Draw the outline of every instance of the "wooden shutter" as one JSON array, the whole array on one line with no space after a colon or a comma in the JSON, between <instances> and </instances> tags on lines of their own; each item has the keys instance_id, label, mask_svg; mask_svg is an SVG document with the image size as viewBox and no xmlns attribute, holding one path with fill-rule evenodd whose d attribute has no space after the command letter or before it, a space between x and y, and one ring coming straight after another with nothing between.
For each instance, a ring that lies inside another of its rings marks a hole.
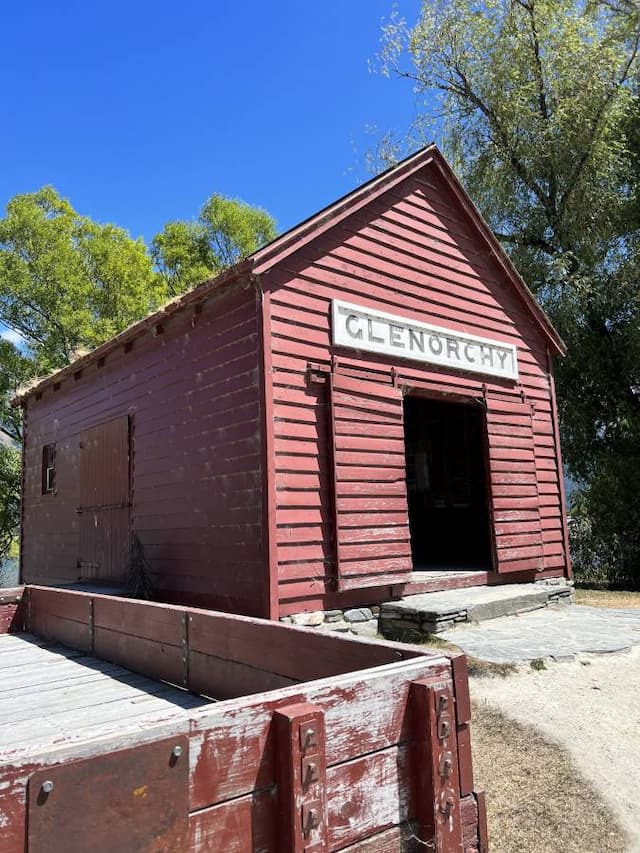
<instances>
[{"instance_id":1,"label":"wooden shutter","mask_svg":"<svg viewBox=\"0 0 640 853\"><path fill-rule=\"evenodd\" d=\"M497 570L501 573L539 570L543 568L543 545L531 405L516 399L502 399L495 396L487 396L487 421L489 448L489 459L493 517L496 536Z\"/></svg>"},{"instance_id":2,"label":"wooden shutter","mask_svg":"<svg viewBox=\"0 0 640 853\"><path fill-rule=\"evenodd\" d=\"M85 430L81 435L80 448L80 505L77 510L79 515L80 541L79 567L82 579L117 580L123 578L129 550L130 503L129 468L129 419L125 416Z\"/></svg>"},{"instance_id":3,"label":"wooden shutter","mask_svg":"<svg viewBox=\"0 0 640 853\"><path fill-rule=\"evenodd\" d=\"M338 579L338 589L343 590L408 582L412 567L407 500L402 390L388 385L332 374L330 379L336 540Z\"/></svg>"}]
</instances>

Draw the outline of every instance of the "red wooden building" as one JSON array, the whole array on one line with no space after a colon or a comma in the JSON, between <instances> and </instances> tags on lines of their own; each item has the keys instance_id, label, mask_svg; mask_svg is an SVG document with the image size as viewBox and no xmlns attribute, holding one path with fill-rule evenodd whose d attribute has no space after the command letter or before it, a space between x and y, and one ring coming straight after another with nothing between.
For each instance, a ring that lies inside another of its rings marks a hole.
<instances>
[{"instance_id":1,"label":"red wooden building","mask_svg":"<svg viewBox=\"0 0 640 853\"><path fill-rule=\"evenodd\" d=\"M197 288L20 396L25 415L22 580L54 585L80 581L121 582L132 531L143 541L158 599L275 618L295 612L371 604L428 588L569 576L568 551L552 362L564 345L436 148L429 146L286 233L216 279Z\"/></svg>"}]
</instances>

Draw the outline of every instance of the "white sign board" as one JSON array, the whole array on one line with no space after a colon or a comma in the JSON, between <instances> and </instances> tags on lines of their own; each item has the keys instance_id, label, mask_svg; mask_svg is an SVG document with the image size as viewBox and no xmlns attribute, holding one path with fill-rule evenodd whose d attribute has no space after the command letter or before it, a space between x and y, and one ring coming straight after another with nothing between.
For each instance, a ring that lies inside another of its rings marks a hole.
<instances>
[{"instance_id":1,"label":"white sign board","mask_svg":"<svg viewBox=\"0 0 640 853\"><path fill-rule=\"evenodd\" d=\"M515 380L518 376L517 351L514 345L496 340L485 338L432 325L337 300L332 300L332 323L333 343L339 346L461 370Z\"/></svg>"}]
</instances>

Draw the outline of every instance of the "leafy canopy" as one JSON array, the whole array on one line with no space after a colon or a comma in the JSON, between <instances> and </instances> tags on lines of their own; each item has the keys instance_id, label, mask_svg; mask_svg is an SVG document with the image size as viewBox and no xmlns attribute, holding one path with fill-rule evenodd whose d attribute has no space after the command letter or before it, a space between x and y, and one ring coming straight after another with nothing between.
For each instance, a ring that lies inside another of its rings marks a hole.
<instances>
[{"instance_id":1,"label":"leafy canopy","mask_svg":"<svg viewBox=\"0 0 640 853\"><path fill-rule=\"evenodd\" d=\"M0 321L22 336L39 373L68 364L78 349L95 347L154 308L167 297L166 285L155 273L144 242L130 238L126 231L110 224L102 225L80 215L49 186L36 192L17 196L8 203L6 216L0 220Z\"/></svg>"},{"instance_id":2,"label":"leafy canopy","mask_svg":"<svg viewBox=\"0 0 640 853\"><path fill-rule=\"evenodd\" d=\"M640 583L640 404L640 330L639 75L640 5L632 0L483 0L437 0L423 3L419 19L413 27L395 16L384 30L382 69L410 81L427 106L404 140L385 139L381 156L393 159L402 145L413 147L437 135L483 213L569 345L569 356L556 366L564 457L581 490L575 506L587 520L594 548L609 555L613 575ZM625 470L630 480L622 489L618 481Z\"/></svg>"},{"instance_id":3,"label":"leafy canopy","mask_svg":"<svg viewBox=\"0 0 640 853\"><path fill-rule=\"evenodd\" d=\"M236 263L273 239L276 235L275 221L266 211L249 205L239 200L226 198L215 193L205 203L196 222L173 221L168 223L161 232L154 237L152 244L152 255L167 284L171 293L178 293L217 274L224 269Z\"/></svg>"}]
</instances>

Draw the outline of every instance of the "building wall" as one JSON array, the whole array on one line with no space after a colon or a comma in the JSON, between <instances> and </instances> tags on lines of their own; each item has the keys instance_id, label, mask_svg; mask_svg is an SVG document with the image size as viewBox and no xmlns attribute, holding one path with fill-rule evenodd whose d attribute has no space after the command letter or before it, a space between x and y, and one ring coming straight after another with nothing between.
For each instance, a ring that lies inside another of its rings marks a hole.
<instances>
[{"instance_id":1,"label":"building wall","mask_svg":"<svg viewBox=\"0 0 640 853\"><path fill-rule=\"evenodd\" d=\"M136 338L129 353L121 346L107 357L102 368L93 363L77 378L65 378L58 391L47 387L39 401L32 395L27 406L23 540L23 581L35 583L73 582L78 576L79 525L76 510L80 502L79 439L82 430L126 414L132 418L132 527L143 543L158 595L166 600L216 607L254 615L266 613L262 523L262 407L259 350L259 299L253 287L210 299L198 314L191 307L168 319L161 333ZM42 445L56 442L56 494L41 495Z\"/></svg>"},{"instance_id":2,"label":"building wall","mask_svg":"<svg viewBox=\"0 0 640 853\"><path fill-rule=\"evenodd\" d=\"M321 381L323 371L333 370L389 385L394 380L425 391L483 398L487 404L494 522L500 576L510 580L563 574L566 570L560 477L554 429L546 339L463 209L434 169L424 168L286 259L262 278L268 297L265 309L270 330L273 392L278 590L281 616L304 609L325 609L359 601L372 603L390 595L391 587L336 593L335 540L327 383ZM517 345L519 360L518 383L419 365L413 362L335 348L331 343L330 299L334 298ZM527 541L539 513L543 541ZM309 364L318 375L319 381L310 381Z\"/></svg>"}]
</instances>

